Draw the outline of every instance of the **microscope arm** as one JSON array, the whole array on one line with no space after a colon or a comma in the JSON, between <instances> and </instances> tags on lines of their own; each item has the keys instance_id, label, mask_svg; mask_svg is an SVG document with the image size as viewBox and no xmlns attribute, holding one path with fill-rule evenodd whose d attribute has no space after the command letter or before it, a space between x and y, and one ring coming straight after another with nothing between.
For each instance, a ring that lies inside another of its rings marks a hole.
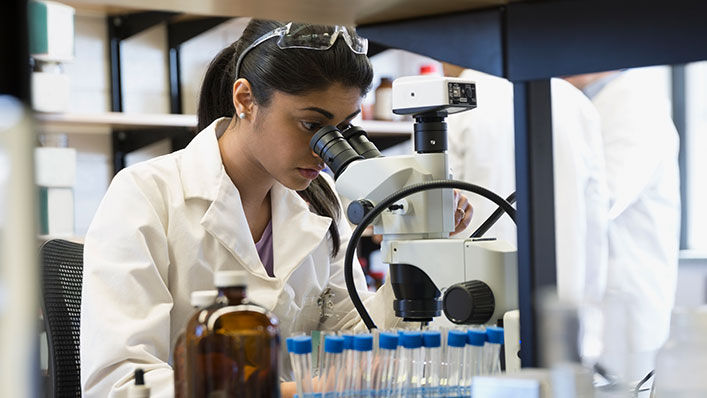
<instances>
[{"instance_id":1,"label":"microscope arm","mask_svg":"<svg viewBox=\"0 0 707 398\"><path fill-rule=\"evenodd\" d=\"M433 189L446 188L454 188L463 190L478 194L487 198L495 203L505 211L515 223L516 217L516 210L506 201L501 197L491 191L479 186L462 181L452 180L434 180L405 187L376 204L374 208L369 212L365 216L353 232L348 244L345 256L344 270L346 286L350 297L354 305L366 326L369 330L377 328L362 302L355 288L353 277L353 260L356 248L365 228L378 216L391 205L400 200L415 193Z\"/></svg>"}]
</instances>

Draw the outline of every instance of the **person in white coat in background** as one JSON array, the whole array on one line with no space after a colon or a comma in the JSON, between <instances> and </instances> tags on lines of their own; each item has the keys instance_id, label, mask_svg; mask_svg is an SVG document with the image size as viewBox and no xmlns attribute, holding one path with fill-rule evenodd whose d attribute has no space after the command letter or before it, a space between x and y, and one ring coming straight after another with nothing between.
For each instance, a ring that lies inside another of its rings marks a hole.
<instances>
[{"instance_id":1,"label":"person in white coat in background","mask_svg":"<svg viewBox=\"0 0 707 398\"><path fill-rule=\"evenodd\" d=\"M602 363L630 382L638 380L653 369L655 353L667 339L676 289L680 231L680 202L678 157L679 138L671 116L669 97L656 88L656 82L661 81L661 70L654 68L643 68L619 72L615 71L567 77L568 81L584 91L600 113L609 189L611 197L609 232L609 269L606 300L604 312L608 321L614 323L616 327L607 329L606 341L615 342L615 347L603 354Z\"/></svg>"},{"instance_id":2,"label":"person in white coat in background","mask_svg":"<svg viewBox=\"0 0 707 398\"><path fill-rule=\"evenodd\" d=\"M281 339L315 330L339 330L363 327L346 290L343 267L345 250L351 233L329 178L322 177L323 161L310 150L309 141L315 132L325 125L347 125L360 111L361 99L369 88L374 73L366 56L366 40L340 27L292 24L291 29L277 22L252 20L239 40L218 54L209 67L202 86L198 112L198 134L185 149L129 167L115 176L92 222L85 239L83 288L80 329L81 380L84 397L124 396L136 367L143 368L154 397L174 396L173 373L170 363L174 344L192 311L188 299L193 290L214 289L213 273L220 270L240 270L248 272L248 297L278 316ZM355 262L353 271L356 288L378 326L389 329L399 323L392 310L393 295L389 285L369 294L361 267ZM457 228L467 227L472 210L461 194L458 199ZM313 33L330 33L330 42L308 42ZM283 397L294 393L292 382L281 385ZM280 360L286 370L290 361ZM285 371L280 376L286 379L291 375Z\"/></svg>"},{"instance_id":3,"label":"person in white coat in background","mask_svg":"<svg viewBox=\"0 0 707 398\"><path fill-rule=\"evenodd\" d=\"M552 79L551 87L552 103L557 287L560 300L580 306L584 331L581 350L584 357L590 360L597 357L601 348L602 327L599 307L604 294L608 254L607 225L609 203L599 118L593 106L581 92L562 79ZM445 75L474 80L477 86L478 105L476 109L448 117L448 126L450 163L455 177L482 186L506 196L515 190L514 116L513 111L513 84L505 79L444 63ZM464 235L468 236L496 209L495 205L478 196L469 197L474 210L474 218ZM504 216L483 236L494 237L516 243L516 229L511 220Z\"/></svg>"}]
</instances>

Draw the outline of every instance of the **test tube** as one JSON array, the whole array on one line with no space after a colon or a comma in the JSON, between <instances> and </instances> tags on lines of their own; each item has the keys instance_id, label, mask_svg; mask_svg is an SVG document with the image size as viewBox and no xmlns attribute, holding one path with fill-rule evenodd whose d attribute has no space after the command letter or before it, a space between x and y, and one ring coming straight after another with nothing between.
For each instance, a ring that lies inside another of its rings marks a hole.
<instances>
[{"instance_id":1,"label":"test tube","mask_svg":"<svg viewBox=\"0 0 707 398\"><path fill-rule=\"evenodd\" d=\"M295 373L295 380L297 388L297 393L299 398L315 397L312 381L311 361L312 347L311 337L307 336L298 336L293 338L288 348L289 350L291 347L290 356L294 358L294 368L298 370Z\"/></svg>"},{"instance_id":2,"label":"test tube","mask_svg":"<svg viewBox=\"0 0 707 398\"><path fill-rule=\"evenodd\" d=\"M461 396L461 383L463 376L463 362L464 348L466 344L466 332L458 330L450 330L448 333L447 345L448 343L447 352L448 373L447 382L447 391L444 396Z\"/></svg>"},{"instance_id":3,"label":"test tube","mask_svg":"<svg viewBox=\"0 0 707 398\"><path fill-rule=\"evenodd\" d=\"M490 374L497 374L501 373L500 360L500 354L501 346L504 341L504 333L503 328L490 326L486 328L486 339L488 342L484 348L485 352L485 363L486 371Z\"/></svg>"},{"instance_id":4,"label":"test tube","mask_svg":"<svg viewBox=\"0 0 707 398\"><path fill-rule=\"evenodd\" d=\"M422 395L425 397L434 397L441 396L440 386L441 364L441 333L438 331L428 331L423 333L424 361L423 380L421 384L423 385Z\"/></svg>"},{"instance_id":5,"label":"test tube","mask_svg":"<svg viewBox=\"0 0 707 398\"><path fill-rule=\"evenodd\" d=\"M327 335L324 340L324 345L323 366L321 367L322 377L319 384L321 388L322 398L339 398L343 392L344 376L343 359L344 341L343 337Z\"/></svg>"},{"instance_id":6,"label":"test tube","mask_svg":"<svg viewBox=\"0 0 707 398\"><path fill-rule=\"evenodd\" d=\"M396 379L396 366L395 355L397 350L399 339L397 334L393 333L379 333L379 348L377 358L377 372L375 372L373 377L374 381L373 387L375 392L375 397L388 397L393 395L394 387L393 383Z\"/></svg>"},{"instance_id":7,"label":"test tube","mask_svg":"<svg viewBox=\"0 0 707 398\"><path fill-rule=\"evenodd\" d=\"M288 353L290 353L289 355L291 367L293 374L293 380L298 380L299 376L300 378L300 373L297 365L298 365L297 361L295 360L295 356L291 353L294 351L293 344L293 337L290 337L286 339L286 345Z\"/></svg>"},{"instance_id":8,"label":"test tube","mask_svg":"<svg viewBox=\"0 0 707 398\"><path fill-rule=\"evenodd\" d=\"M415 397L422 377L422 371L423 367L421 351L422 343L422 334L418 332L403 332L400 338L400 342L403 348L400 353L400 359L398 363L398 373L399 397Z\"/></svg>"},{"instance_id":9,"label":"test tube","mask_svg":"<svg viewBox=\"0 0 707 398\"><path fill-rule=\"evenodd\" d=\"M344 379L343 390L344 395L351 395L353 391L354 383L354 373L352 370L354 365L353 358L354 360L353 346L354 336L351 334L343 334L342 337L344 340L344 350L343 355L344 369L348 370L345 375Z\"/></svg>"},{"instance_id":10,"label":"test tube","mask_svg":"<svg viewBox=\"0 0 707 398\"><path fill-rule=\"evenodd\" d=\"M473 377L483 374L483 349L486 338L486 334L484 330L478 329L471 329L467 331L467 344L465 348L464 383L464 392L465 396L469 396L471 388Z\"/></svg>"},{"instance_id":11,"label":"test tube","mask_svg":"<svg viewBox=\"0 0 707 398\"><path fill-rule=\"evenodd\" d=\"M363 334L359 335L355 335L353 340L354 356L354 388L356 397L368 398L372 392L371 377L372 360L373 338L371 334Z\"/></svg>"}]
</instances>

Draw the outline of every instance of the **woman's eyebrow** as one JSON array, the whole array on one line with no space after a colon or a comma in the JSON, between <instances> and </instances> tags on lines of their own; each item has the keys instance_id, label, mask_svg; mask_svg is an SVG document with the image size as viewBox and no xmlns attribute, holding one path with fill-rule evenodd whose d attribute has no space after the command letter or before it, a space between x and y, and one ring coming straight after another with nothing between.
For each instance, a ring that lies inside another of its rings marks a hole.
<instances>
[{"instance_id":1,"label":"woman's eyebrow","mask_svg":"<svg viewBox=\"0 0 707 398\"><path fill-rule=\"evenodd\" d=\"M317 107L306 107L308 108L303 108L299 110L308 111L314 111L319 113L326 117L326 118L330 120L334 118L334 115L330 112L324 109ZM357 115L362 111L359 109L346 117L345 120L351 119Z\"/></svg>"}]
</instances>

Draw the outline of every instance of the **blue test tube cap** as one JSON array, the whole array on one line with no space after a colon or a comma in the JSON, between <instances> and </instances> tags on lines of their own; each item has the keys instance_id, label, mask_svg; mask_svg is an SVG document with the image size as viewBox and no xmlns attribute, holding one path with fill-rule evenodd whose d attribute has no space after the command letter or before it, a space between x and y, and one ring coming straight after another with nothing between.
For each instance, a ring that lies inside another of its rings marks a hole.
<instances>
[{"instance_id":1,"label":"blue test tube cap","mask_svg":"<svg viewBox=\"0 0 707 398\"><path fill-rule=\"evenodd\" d=\"M342 335L342 336L344 340L344 350L352 350L353 348L353 344L354 336L349 334L346 334Z\"/></svg>"},{"instance_id":2,"label":"blue test tube cap","mask_svg":"<svg viewBox=\"0 0 707 398\"><path fill-rule=\"evenodd\" d=\"M448 334L448 338L447 345L453 347L464 347L466 344L466 333L462 331L456 330L450 330Z\"/></svg>"},{"instance_id":3,"label":"blue test tube cap","mask_svg":"<svg viewBox=\"0 0 707 398\"><path fill-rule=\"evenodd\" d=\"M373 348L373 336L369 334L363 334L361 335L355 335L353 343L354 347L353 346L354 350L359 351L371 351Z\"/></svg>"},{"instance_id":4,"label":"blue test tube cap","mask_svg":"<svg viewBox=\"0 0 707 398\"><path fill-rule=\"evenodd\" d=\"M298 336L293 338L292 345L292 353L297 354L308 354L312 352L312 342L311 337L307 336Z\"/></svg>"},{"instance_id":5,"label":"blue test tube cap","mask_svg":"<svg viewBox=\"0 0 707 398\"><path fill-rule=\"evenodd\" d=\"M288 353L293 351L293 339L294 338L290 337L286 339L286 345Z\"/></svg>"},{"instance_id":6,"label":"blue test tube cap","mask_svg":"<svg viewBox=\"0 0 707 398\"><path fill-rule=\"evenodd\" d=\"M490 343L499 344L503 344L504 340L504 332L503 328L490 326L486 328L486 334L487 338Z\"/></svg>"},{"instance_id":7,"label":"blue test tube cap","mask_svg":"<svg viewBox=\"0 0 707 398\"><path fill-rule=\"evenodd\" d=\"M436 348L441 346L441 333L438 331L427 331L423 333L423 346L429 348Z\"/></svg>"},{"instance_id":8,"label":"blue test tube cap","mask_svg":"<svg viewBox=\"0 0 707 398\"><path fill-rule=\"evenodd\" d=\"M404 347L408 349L414 349L422 347L423 340L421 332L403 332L400 338L401 339L400 344Z\"/></svg>"},{"instance_id":9,"label":"blue test tube cap","mask_svg":"<svg viewBox=\"0 0 707 398\"><path fill-rule=\"evenodd\" d=\"M329 353L342 353L344 348L344 338L337 336L325 336L324 352Z\"/></svg>"},{"instance_id":10,"label":"blue test tube cap","mask_svg":"<svg viewBox=\"0 0 707 398\"><path fill-rule=\"evenodd\" d=\"M472 329L467 331L467 344L475 346L484 346L486 339L486 332L482 330L476 330Z\"/></svg>"},{"instance_id":11,"label":"blue test tube cap","mask_svg":"<svg viewBox=\"0 0 707 398\"><path fill-rule=\"evenodd\" d=\"M379 347L383 349L393 350L397 349L399 341L399 335L395 333L384 333L379 334Z\"/></svg>"}]
</instances>

